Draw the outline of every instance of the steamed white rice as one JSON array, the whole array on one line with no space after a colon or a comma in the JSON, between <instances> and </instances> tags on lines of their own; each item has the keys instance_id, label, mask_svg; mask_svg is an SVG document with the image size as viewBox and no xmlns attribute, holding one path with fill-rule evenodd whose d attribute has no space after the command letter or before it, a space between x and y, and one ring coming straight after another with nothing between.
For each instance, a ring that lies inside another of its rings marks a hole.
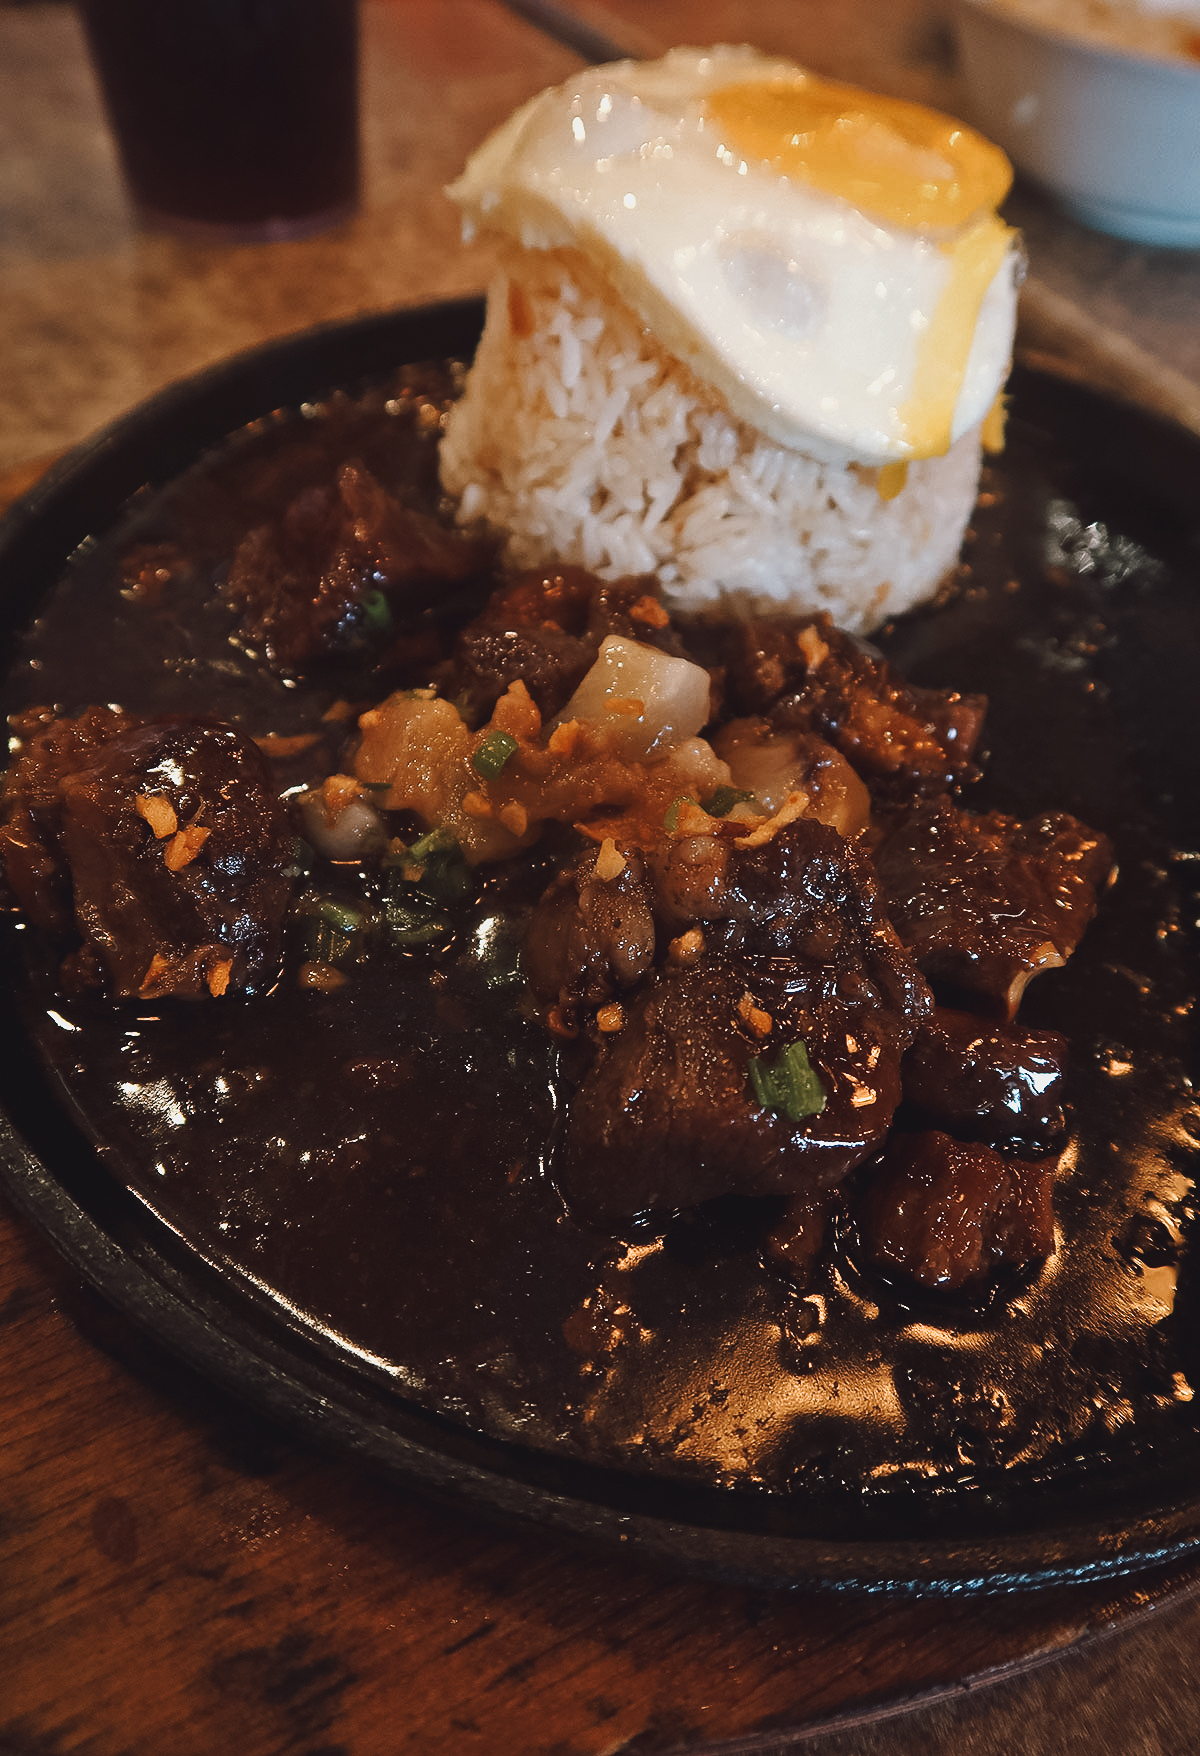
<instances>
[{"instance_id":1,"label":"steamed white rice","mask_svg":"<svg viewBox=\"0 0 1200 1756\"><path fill-rule=\"evenodd\" d=\"M669 604L688 613L827 609L841 627L863 632L932 595L955 563L976 493L981 449L978 428L962 436L945 456L911 464L904 487L890 500L880 495L878 470L856 464L828 464L774 443L732 416L686 366L666 353L578 251L513 251L489 294L486 326L462 399L451 412L442 446L442 484L458 501L462 525L485 524L502 539L504 562L513 569L577 563L607 578L657 572Z\"/></svg>"}]
</instances>

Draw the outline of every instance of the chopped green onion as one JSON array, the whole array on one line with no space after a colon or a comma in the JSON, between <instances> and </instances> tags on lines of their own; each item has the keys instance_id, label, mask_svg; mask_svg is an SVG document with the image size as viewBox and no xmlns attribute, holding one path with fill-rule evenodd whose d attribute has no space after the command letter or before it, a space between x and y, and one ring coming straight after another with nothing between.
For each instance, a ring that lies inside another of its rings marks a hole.
<instances>
[{"instance_id":1,"label":"chopped green onion","mask_svg":"<svg viewBox=\"0 0 1200 1756\"><path fill-rule=\"evenodd\" d=\"M458 842L452 832L439 825L414 842L408 852L407 863L420 865L434 855L458 851Z\"/></svg>"},{"instance_id":2,"label":"chopped green onion","mask_svg":"<svg viewBox=\"0 0 1200 1756\"><path fill-rule=\"evenodd\" d=\"M430 859L425 863L418 886L445 905L465 901L473 892L473 883L470 872L460 850L456 847L453 851Z\"/></svg>"},{"instance_id":3,"label":"chopped green onion","mask_svg":"<svg viewBox=\"0 0 1200 1756\"><path fill-rule=\"evenodd\" d=\"M442 905L452 905L468 898L473 890L473 882L457 839L446 829L439 827L421 837L406 850L402 842L394 844L383 862L388 874L388 896L399 901L418 892Z\"/></svg>"},{"instance_id":4,"label":"chopped green onion","mask_svg":"<svg viewBox=\"0 0 1200 1756\"><path fill-rule=\"evenodd\" d=\"M786 1049L771 1066L762 1058L751 1059L748 1070L756 1101L763 1107L785 1115L790 1121L797 1122L823 1111L827 1099L819 1077L811 1066L804 1041L797 1041Z\"/></svg>"},{"instance_id":5,"label":"chopped green onion","mask_svg":"<svg viewBox=\"0 0 1200 1756\"><path fill-rule=\"evenodd\" d=\"M304 943L308 961L337 965L350 953L354 946L354 935L340 930L314 916L306 924Z\"/></svg>"},{"instance_id":6,"label":"chopped green onion","mask_svg":"<svg viewBox=\"0 0 1200 1756\"><path fill-rule=\"evenodd\" d=\"M318 902L315 912L320 919L336 930L350 935L362 927L364 918L361 911L351 906L340 903L333 898L325 897Z\"/></svg>"},{"instance_id":7,"label":"chopped green onion","mask_svg":"<svg viewBox=\"0 0 1200 1756\"><path fill-rule=\"evenodd\" d=\"M391 608L385 595L380 589L364 596L361 600L365 626L373 632L384 633L390 631L393 625L393 618Z\"/></svg>"},{"instance_id":8,"label":"chopped green onion","mask_svg":"<svg viewBox=\"0 0 1200 1756\"><path fill-rule=\"evenodd\" d=\"M457 843L453 841L449 848L434 852L421 863L420 876L414 880L416 886L443 904L452 904L463 901L472 894L473 884L468 867ZM414 847L413 856L415 862L416 852Z\"/></svg>"},{"instance_id":9,"label":"chopped green onion","mask_svg":"<svg viewBox=\"0 0 1200 1756\"><path fill-rule=\"evenodd\" d=\"M452 931L452 923L449 917L432 898L414 886L405 886L402 892L390 894L385 901L385 918L389 934L394 943L406 948L411 948L433 943L448 936Z\"/></svg>"},{"instance_id":10,"label":"chopped green onion","mask_svg":"<svg viewBox=\"0 0 1200 1756\"><path fill-rule=\"evenodd\" d=\"M479 920L473 930L470 943L474 961L483 973L486 987L491 990L510 988L521 984L524 980L521 957L524 924L503 912Z\"/></svg>"},{"instance_id":11,"label":"chopped green onion","mask_svg":"<svg viewBox=\"0 0 1200 1756\"><path fill-rule=\"evenodd\" d=\"M311 894L302 899L297 910L297 922L304 954L309 961L337 964L349 957L357 958L362 948L367 921L364 912L327 895Z\"/></svg>"},{"instance_id":12,"label":"chopped green onion","mask_svg":"<svg viewBox=\"0 0 1200 1756\"><path fill-rule=\"evenodd\" d=\"M471 764L476 773L487 780L497 777L518 747L518 740L507 732L497 729L488 733L477 748L471 759Z\"/></svg>"},{"instance_id":13,"label":"chopped green onion","mask_svg":"<svg viewBox=\"0 0 1200 1756\"><path fill-rule=\"evenodd\" d=\"M693 805L697 802L689 795L678 795L669 806L664 816L664 827L668 834L673 834L677 832L681 808L685 805Z\"/></svg>"},{"instance_id":14,"label":"chopped green onion","mask_svg":"<svg viewBox=\"0 0 1200 1756\"><path fill-rule=\"evenodd\" d=\"M725 818L738 803L757 803L756 796L753 792L722 784L702 806L708 815L718 818Z\"/></svg>"}]
</instances>

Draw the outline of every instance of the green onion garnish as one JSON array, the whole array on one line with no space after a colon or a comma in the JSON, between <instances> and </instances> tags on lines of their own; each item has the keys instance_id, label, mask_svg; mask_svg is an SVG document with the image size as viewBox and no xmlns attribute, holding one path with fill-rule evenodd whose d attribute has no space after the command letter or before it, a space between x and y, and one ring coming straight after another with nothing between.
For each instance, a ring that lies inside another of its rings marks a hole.
<instances>
[{"instance_id":1,"label":"green onion garnish","mask_svg":"<svg viewBox=\"0 0 1200 1756\"><path fill-rule=\"evenodd\" d=\"M718 818L725 818L738 803L757 803L756 796L753 792L722 784L702 806L708 815Z\"/></svg>"},{"instance_id":2,"label":"green onion garnish","mask_svg":"<svg viewBox=\"0 0 1200 1756\"><path fill-rule=\"evenodd\" d=\"M384 859L389 896L399 900L418 891L442 905L451 905L469 898L473 888L472 878L457 840L450 831L439 826L421 837L406 850L401 842L396 844Z\"/></svg>"},{"instance_id":3,"label":"green onion garnish","mask_svg":"<svg viewBox=\"0 0 1200 1756\"><path fill-rule=\"evenodd\" d=\"M364 917L361 911L351 906L343 904L330 897L325 897L318 902L315 912L319 918L334 929L343 933L352 934L362 926Z\"/></svg>"},{"instance_id":4,"label":"green onion garnish","mask_svg":"<svg viewBox=\"0 0 1200 1756\"><path fill-rule=\"evenodd\" d=\"M763 1057L749 1061L749 1073L756 1100L762 1107L781 1113L795 1123L823 1111L827 1099L819 1077L811 1066L804 1041L797 1041L786 1049L774 1063L769 1065Z\"/></svg>"},{"instance_id":5,"label":"green onion garnish","mask_svg":"<svg viewBox=\"0 0 1200 1756\"><path fill-rule=\"evenodd\" d=\"M518 740L507 732L497 729L488 733L477 748L471 759L471 764L476 773L486 779L496 778L518 747Z\"/></svg>"},{"instance_id":6,"label":"green onion garnish","mask_svg":"<svg viewBox=\"0 0 1200 1756\"><path fill-rule=\"evenodd\" d=\"M300 900L297 910L297 926L304 955L308 960L335 965L346 959L357 960L363 948L367 921L362 910L324 894L311 893Z\"/></svg>"},{"instance_id":7,"label":"green onion garnish","mask_svg":"<svg viewBox=\"0 0 1200 1756\"><path fill-rule=\"evenodd\" d=\"M668 834L675 834L678 829L679 820L681 809L685 804L694 805L696 801L690 795L679 795L671 803L664 816L664 827Z\"/></svg>"},{"instance_id":8,"label":"green onion garnish","mask_svg":"<svg viewBox=\"0 0 1200 1756\"><path fill-rule=\"evenodd\" d=\"M299 836L293 839L291 859L285 869L285 875L289 877L307 876L312 870L315 859L314 851L310 845Z\"/></svg>"},{"instance_id":9,"label":"green onion garnish","mask_svg":"<svg viewBox=\"0 0 1200 1756\"><path fill-rule=\"evenodd\" d=\"M447 854L458 851L458 842L452 832L439 825L414 842L408 851L406 863L420 865L436 854Z\"/></svg>"},{"instance_id":10,"label":"green onion garnish","mask_svg":"<svg viewBox=\"0 0 1200 1756\"><path fill-rule=\"evenodd\" d=\"M372 632L383 633L390 631L393 625L393 618L391 608L385 595L381 590L377 590L361 598L364 623Z\"/></svg>"},{"instance_id":11,"label":"green onion garnish","mask_svg":"<svg viewBox=\"0 0 1200 1756\"><path fill-rule=\"evenodd\" d=\"M452 924L448 916L430 896L413 886L405 886L402 892L389 894L384 905L387 928L393 942L405 948L416 947L433 943L448 936L452 931Z\"/></svg>"}]
</instances>

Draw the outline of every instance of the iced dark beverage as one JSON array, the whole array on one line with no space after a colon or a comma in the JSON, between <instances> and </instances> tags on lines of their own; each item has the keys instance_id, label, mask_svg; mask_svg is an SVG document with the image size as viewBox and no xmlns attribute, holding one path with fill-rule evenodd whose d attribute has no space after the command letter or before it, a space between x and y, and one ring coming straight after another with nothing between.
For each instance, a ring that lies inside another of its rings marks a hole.
<instances>
[{"instance_id":1,"label":"iced dark beverage","mask_svg":"<svg viewBox=\"0 0 1200 1756\"><path fill-rule=\"evenodd\" d=\"M82 0L81 7L91 51L133 199L146 220L198 238L245 240L300 237L346 217L356 207L359 177L357 0Z\"/></svg>"}]
</instances>

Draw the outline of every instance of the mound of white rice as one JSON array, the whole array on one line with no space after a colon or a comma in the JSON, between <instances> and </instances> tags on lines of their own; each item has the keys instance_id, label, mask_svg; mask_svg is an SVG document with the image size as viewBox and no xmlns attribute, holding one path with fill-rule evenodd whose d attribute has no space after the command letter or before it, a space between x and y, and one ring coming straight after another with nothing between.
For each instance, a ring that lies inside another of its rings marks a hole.
<instances>
[{"instance_id":1,"label":"mound of white rice","mask_svg":"<svg viewBox=\"0 0 1200 1756\"><path fill-rule=\"evenodd\" d=\"M657 572L671 606L689 612L747 614L775 609L826 610L846 629L863 632L932 595L954 564L978 486L980 430L966 433L943 457L912 463L900 491L885 499L895 480L866 465L824 463L770 441L731 415L689 369L664 351L579 251L512 251L489 295L486 327L462 399L451 412L442 446L442 484L459 502L459 523L486 525L502 538L505 563L514 568L576 563L607 577Z\"/></svg>"}]
</instances>

